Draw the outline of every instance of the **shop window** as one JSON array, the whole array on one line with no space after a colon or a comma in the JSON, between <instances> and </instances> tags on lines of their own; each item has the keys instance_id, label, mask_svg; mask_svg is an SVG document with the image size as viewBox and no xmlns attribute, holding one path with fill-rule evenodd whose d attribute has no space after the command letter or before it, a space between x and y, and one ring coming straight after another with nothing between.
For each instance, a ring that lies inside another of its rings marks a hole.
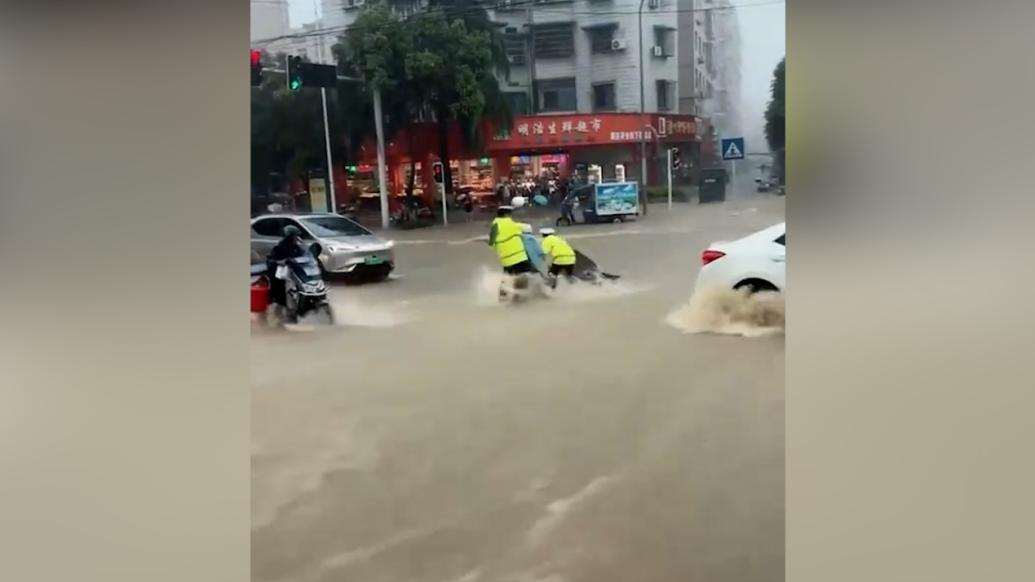
<instances>
[{"instance_id":1,"label":"shop window","mask_svg":"<svg viewBox=\"0 0 1035 582\"><path fill-rule=\"evenodd\" d=\"M540 24L534 26L534 54L536 58L562 58L574 56L574 22L561 23Z\"/></svg>"},{"instance_id":2,"label":"shop window","mask_svg":"<svg viewBox=\"0 0 1035 582\"><path fill-rule=\"evenodd\" d=\"M675 83L668 80L656 80L657 102L657 107L658 111L669 111L672 109L675 95L674 94Z\"/></svg>"},{"instance_id":3,"label":"shop window","mask_svg":"<svg viewBox=\"0 0 1035 582\"><path fill-rule=\"evenodd\" d=\"M577 99L574 78L537 81L537 90L539 97L539 112L554 112L577 111Z\"/></svg>"},{"instance_id":4,"label":"shop window","mask_svg":"<svg viewBox=\"0 0 1035 582\"><path fill-rule=\"evenodd\" d=\"M593 87L593 111L614 111L616 108L615 85L614 81L607 83L595 84Z\"/></svg>"}]
</instances>

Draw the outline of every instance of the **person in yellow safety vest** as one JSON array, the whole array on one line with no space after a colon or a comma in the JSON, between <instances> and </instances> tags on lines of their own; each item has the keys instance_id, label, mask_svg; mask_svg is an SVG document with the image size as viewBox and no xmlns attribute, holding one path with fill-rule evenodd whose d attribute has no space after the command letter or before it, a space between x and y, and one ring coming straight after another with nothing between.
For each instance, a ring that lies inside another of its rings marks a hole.
<instances>
[{"instance_id":1,"label":"person in yellow safety vest","mask_svg":"<svg viewBox=\"0 0 1035 582\"><path fill-rule=\"evenodd\" d=\"M544 228L539 231L543 238L542 247L545 254L549 257L550 263L549 273L555 276L564 275L569 278L574 277L574 268L576 261L576 257L574 249L563 238L556 234L554 229L550 228Z\"/></svg>"},{"instance_id":2,"label":"person in yellow safety vest","mask_svg":"<svg viewBox=\"0 0 1035 582\"><path fill-rule=\"evenodd\" d=\"M522 225L513 220L511 216L513 210L512 206L500 206L497 211L497 217L493 220L490 230L488 244L495 249L501 266L504 272L510 275L529 273L533 270L522 240Z\"/></svg>"}]
</instances>

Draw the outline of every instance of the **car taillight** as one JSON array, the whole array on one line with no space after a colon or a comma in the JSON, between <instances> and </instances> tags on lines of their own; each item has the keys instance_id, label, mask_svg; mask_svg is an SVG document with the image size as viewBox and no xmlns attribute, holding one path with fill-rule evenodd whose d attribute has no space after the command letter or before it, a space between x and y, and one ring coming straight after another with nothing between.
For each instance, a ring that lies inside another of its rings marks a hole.
<instances>
[{"instance_id":1,"label":"car taillight","mask_svg":"<svg viewBox=\"0 0 1035 582\"><path fill-rule=\"evenodd\" d=\"M716 260L725 256L725 253L715 250L704 250L701 257L702 265L706 265Z\"/></svg>"}]
</instances>

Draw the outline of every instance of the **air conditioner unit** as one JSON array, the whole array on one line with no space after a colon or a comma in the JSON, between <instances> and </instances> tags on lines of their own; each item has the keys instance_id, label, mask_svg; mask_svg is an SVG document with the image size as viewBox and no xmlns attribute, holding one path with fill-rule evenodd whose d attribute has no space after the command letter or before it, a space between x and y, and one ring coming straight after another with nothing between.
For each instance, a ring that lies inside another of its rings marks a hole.
<instances>
[{"instance_id":1,"label":"air conditioner unit","mask_svg":"<svg viewBox=\"0 0 1035 582\"><path fill-rule=\"evenodd\" d=\"M652 53L654 57L664 57L665 55L663 46L657 45L652 46Z\"/></svg>"},{"instance_id":2,"label":"air conditioner unit","mask_svg":"<svg viewBox=\"0 0 1035 582\"><path fill-rule=\"evenodd\" d=\"M613 39L611 42L611 50L614 51L625 50L627 47L627 41L624 39Z\"/></svg>"},{"instance_id":3,"label":"air conditioner unit","mask_svg":"<svg viewBox=\"0 0 1035 582\"><path fill-rule=\"evenodd\" d=\"M651 9L655 9L659 8L660 2L660 0L649 0L648 3L648 8Z\"/></svg>"}]
</instances>

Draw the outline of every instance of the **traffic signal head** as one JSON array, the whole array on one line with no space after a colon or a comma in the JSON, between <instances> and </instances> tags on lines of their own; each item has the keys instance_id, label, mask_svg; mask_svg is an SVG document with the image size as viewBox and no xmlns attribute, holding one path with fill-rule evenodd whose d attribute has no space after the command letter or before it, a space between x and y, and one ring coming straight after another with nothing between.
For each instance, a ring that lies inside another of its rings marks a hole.
<instances>
[{"instance_id":1,"label":"traffic signal head","mask_svg":"<svg viewBox=\"0 0 1035 582\"><path fill-rule=\"evenodd\" d=\"M302 66L302 58L299 56L288 56L288 85L291 92L299 91L302 87L303 83Z\"/></svg>"},{"instance_id":2,"label":"traffic signal head","mask_svg":"<svg viewBox=\"0 0 1035 582\"><path fill-rule=\"evenodd\" d=\"M263 67L262 62L262 56L261 51L252 49L250 53L251 81L251 86L260 86L262 79L262 71Z\"/></svg>"},{"instance_id":3,"label":"traffic signal head","mask_svg":"<svg viewBox=\"0 0 1035 582\"><path fill-rule=\"evenodd\" d=\"M443 164L440 162L434 162L432 166L433 172L433 179L436 184L443 184L444 182Z\"/></svg>"},{"instance_id":4,"label":"traffic signal head","mask_svg":"<svg viewBox=\"0 0 1035 582\"><path fill-rule=\"evenodd\" d=\"M681 164L680 157L680 152L679 148L671 148L671 157L672 169L676 170L680 168Z\"/></svg>"}]
</instances>

